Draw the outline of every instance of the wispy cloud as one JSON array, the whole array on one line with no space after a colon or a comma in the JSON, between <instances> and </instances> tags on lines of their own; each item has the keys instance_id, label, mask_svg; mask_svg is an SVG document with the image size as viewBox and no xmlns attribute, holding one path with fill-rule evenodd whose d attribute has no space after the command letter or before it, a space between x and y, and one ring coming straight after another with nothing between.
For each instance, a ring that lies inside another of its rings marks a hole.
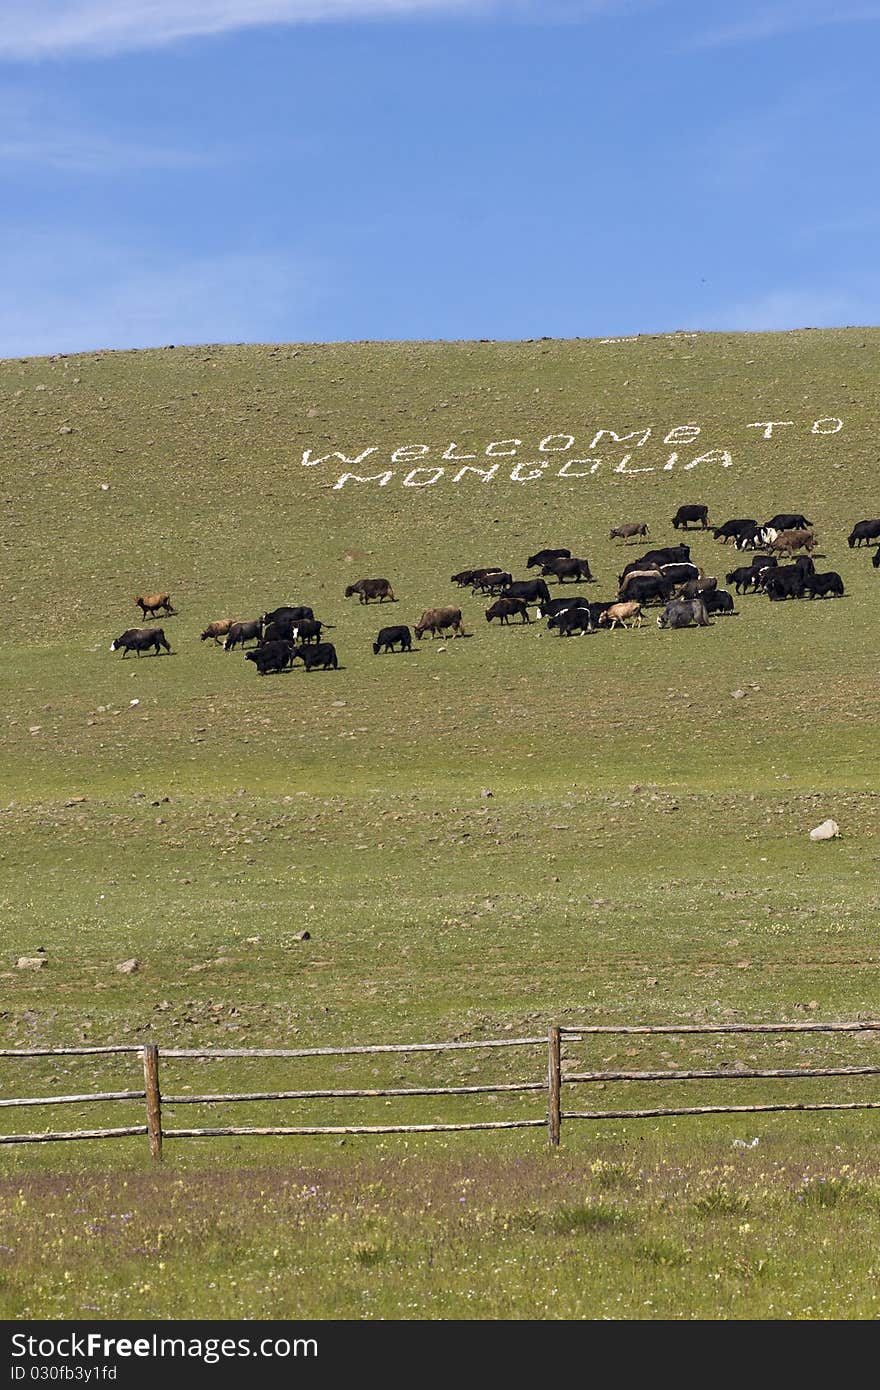
<instances>
[{"instance_id":1,"label":"wispy cloud","mask_svg":"<svg viewBox=\"0 0 880 1390\"><path fill-rule=\"evenodd\" d=\"M704 49L751 43L778 38L801 31L826 26L867 22L880 20L880 4L875 0L840 0L839 4L832 0L778 0L774 3L750 6L748 12L729 22L696 31L687 45L691 48Z\"/></svg>"},{"instance_id":2,"label":"wispy cloud","mask_svg":"<svg viewBox=\"0 0 880 1390\"><path fill-rule=\"evenodd\" d=\"M159 346L169 343L292 341L309 337L316 306L328 295L329 268L293 254L234 252L169 257L80 235L19 227L0 236L0 358L102 349Z\"/></svg>"},{"instance_id":3,"label":"wispy cloud","mask_svg":"<svg viewBox=\"0 0 880 1390\"><path fill-rule=\"evenodd\" d=\"M0 59L28 59L71 54L108 54L130 49L152 48L186 38L214 35L259 26L308 24L358 19L396 19L445 14L472 18L489 14L534 15L561 5L556 0L479 0L3 0L0 27ZM569 0L562 8L585 15L626 10L647 0Z\"/></svg>"}]
</instances>

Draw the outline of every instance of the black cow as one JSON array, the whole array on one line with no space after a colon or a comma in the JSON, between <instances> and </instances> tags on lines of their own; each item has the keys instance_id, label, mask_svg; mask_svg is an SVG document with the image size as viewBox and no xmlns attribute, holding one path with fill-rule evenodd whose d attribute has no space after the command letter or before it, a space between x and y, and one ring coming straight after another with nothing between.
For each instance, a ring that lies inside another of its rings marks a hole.
<instances>
[{"instance_id":1,"label":"black cow","mask_svg":"<svg viewBox=\"0 0 880 1390\"><path fill-rule=\"evenodd\" d=\"M228 652L232 650L238 645L244 646L246 641L254 640L259 644L262 635L263 625L263 619L234 623L230 628L224 644L224 650Z\"/></svg>"},{"instance_id":2,"label":"black cow","mask_svg":"<svg viewBox=\"0 0 880 1390\"><path fill-rule=\"evenodd\" d=\"M551 597L547 584L541 577L535 580L521 581L514 581L503 590L502 597L509 598L521 598L527 603L549 602Z\"/></svg>"},{"instance_id":3,"label":"black cow","mask_svg":"<svg viewBox=\"0 0 880 1390\"><path fill-rule=\"evenodd\" d=\"M402 652L411 652L412 640L410 628L405 625L383 627L379 632L376 640L373 644L373 654L378 654L382 651L393 652L395 645L399 644Z\"/></svg>"},{"instance_id":4,"label":"black cow","mask_svg":"<svg viewBox=\"0 0 880 1390\"><path fill-rule=\"evenodd\" d=\"M579 558L560 557L544 563L541 570L541 575L554 575L561 584L567 579L576 581L595 582L591 573L588 560Z\"/></svg>"},{"instance_id":5,"label":"black cow","mask_svg":"<svg viewBox=\"0 0 880 1390\"><path fill-rule=\"evenodd\" d=\"M760 582L771 601L782 601L789 598L799 599L803 597L805 586L805 578L801 571L793 565L779 566L765 572Z\"/></svg>"},{"instance_id":6,"label":"black cow","mask_svg":"<svg viewBox=\"0 0 880 1390\"><path fill-rule=\"evenodd\" d=\"M804 577L815 574L815 564L811 556L807 555L802 555L795 558L792 566Z\"/></svg>"},{"instance_id":7,"label":"black cow","mask_svg":"<svg viewBox=\"0 0 880 1390\"><path fill-rule=\"evenodd\" d=\"M548 629L556 629L561 637L569 637L575 632L579 632L583 635L594 631L594 624L590 604L583 604L566 607L550 617L547 622Z\"/></svg>"},{"instance_id":8,"label":"black cow","mask_svg":"<svg viewBox=\"0 0 880 1390\"><path fill-rule=\"evenodd\" d=\"M702 598L708 614L730 615L735 612L733 596L726 590L713 589L704 591L698 596Z\"/></svg>"},{"instance_id":9,"label":"black cow","mask_svg":"<svg viewBox=\"0 0 880 1390\"><path fill-rule=\"evenodd\" d=\"M489 566L487 567L478 567L464 570L450 577L450 581L459 585L459 587L465 587L471 585L479 578L487 574L499 572L499 566Z\"/></svg>"},{"instance_id":10,"label":"black cow","mask_svg":"<svg viewBox=\"0 0 880 1390\"><path fill-rule=\"evenodd\" d=\"M319 643L313 646L303 645L294 648L292 659L301 658L307 672L317 667L325 669L338 667L337 655L334 645L330 643Z\"/></svg>"},{"instance_id":11,"label":"black cow","mask_svg":"<svg viewBox=\"0 0 880 1390\"><path fill-rule=\"evenodd\" d=\"M265 625L274 622L279 622L287 620L296 621L303 619L313 620L315 615L312 608L308 606L283 606L269 612L264 613L261 618L261 622Z\"/></svg>"},{"instance_id":12,"label":"black cow","mask_svg":"<svg viewBox=\"0 0 880 1390\"><path fill-rule=\"evenodd\" d=\"M735 518L727 521L720 526L713 528L713 535L716 540L721 540L725 545L729 539L737 540L742 534L751 532L759 527L756 519L747 519Z\"/></svg>"},{"instance_id":13,"label":"black cow","mask_svg":"<svg viewBox=\"0 0 880 1390\"><path fill-rule=\"evenodd\" d=\"M560 549L544 549L529 557L526 568L531 568L537 566L542 566L552 559L563 558L571 558L571 550L562 548Z\"/></svg>"},{"instance_id":14,"label":"black cow","mask_svg":"<svg viewBox=\"0 0 880 1390\"><path fill-rule=\"evenodd\" d=\"M689 600L676 600L667 604L662 614L658 616L657 623L660 628L678 628L687 627L693 624L703 627L710 625L706 607L701 598Z\"/></svg>"},{"instance_id":15,"label":"black cow","mask_svg":"<svg viewBox=\"0 0 880 1390\"><path fill-rule=\"evenodd\" d=\"M290 637L295 643L314 642L320 642L323 629L326 625L315 619L303 619L291 624Z\"/></svg>"},{"instance_id":16,"label":"black cow","mask_svg":"<svg viewBox=\"0 0 880 1390\"><path fill-rule=\"evenodd\" d=\"M279 673L292 664L296 648L290 640L277 640L258 647L254 650L245 654L245 660L253 663L256 667L258 674L262 676L271 672Z\"/></svg>"},{"instance_id":17,"label":"black cow","mask_svg":"<svg viewBox=\"0 0 880 1390\"><path fill-rule=\"evenodd\" d=\"M636 564L640 566L648 567L652 562L661 565L669 563L686 563L690 561L691 555L689 545L682 544L678 545L654 549L645 553Z\"/></svg>"},{"instance_id":18,"label":"black cow","mask_svg":"<svg viewBox=\"0 0 880 1390\"><path fill-rule=\"evenodd\" d=\"M811 598L817 597L824 598L828 596L844 597L844 585L841 577L836 571L819 574L813 573L804 577L804 588Z\"/></svg>"},{"instance_id":19,"label":"black cow","mask_svg":"<svg viewBox=\"0 0 880 1390\"><path fill-rule=\"evenodd\" d=\"M686 505L679 508L672 520L673 529L688 529L691 522L701 525L704 530L708 528L708 507L699 505Z\"/></svg>"},{"instance_id":20,"label":"black cow","mask_svg":"<svg viewBox=\"0 0 880 1390\"><path fill-rule=\"evenodd\" d=\"M666 578L658 572L656 579L648 575L636 576L627 584L625 592L617 601L636 601L644 606L652 602L668 603L671 598L675 588L674 582Z\"/></svg>"},{"instance_id":21,"label":"black cow","mask_svg":"<svg viewBox=\"0 0 880 1390\"><path fill-rule=\"evenodd\" d=\"M474 580L472 586L473 593L482 593L488 595L499 594L513 581L511 573L498 570L488 572Z\"/></svg>"},{"instance_id":22,"label":"black cow","mask_svg":"<svg viewBox=\"0 0 880 1390\"><path fill-rule=\"evenodd\" d=\"M757 524L753 527L742 531L736 538L734 543L736 549L742 551L750 549L756 549L765 543L765 529Z\"/></svg>"},{"instance_id":23,"label":"black cow","mask_svg":"<svg viewBox=\"0 0 880 1390\"><path fill-rule=\"evenodd\" d=\"M807 520L803 514L777 514L764 524L766 528L770 528L780 531L792 529L812 529L813 523Z\"/></svg>"},{"instance_id":24,"label":"black cow","mask_svg":"<svg viewBox=\"0 0 880 1390\"><path fill-rule=\"evenodd\" d=\"M664 564L660 566L660 571L664 578L671 579L674 583L679 584L701 577L701 572L698 566L689 561L684 563Z\"/></svg>"},{"instance_id":25,"label":"black cow","mask_svg":"<svg viewBox=\"0 0 880 1390\"><path fill-rule=\"evenodd\" d=\"M857 522L847 540L850 548L875 540L880 540L880 519L869 519Z\"/></svg>"},{"instance_id":26,"label":"black cow","mask_svg":"<svg viewBox=\"0 0 880 1390\"><path fill-rule=\"evenodd\" d=\"M137 658L144 651L154 649L157 656L161 654L160 648L164 648L165 652L171 653L170 645L166 640L163 629L150 627L148 628L132 628L125 631L111 643L110 651L122 650L124 660L130 650L135 650Z\"/></svg>"},{"instance_id":27,"label":"black cow","mask_svg":"<svg viewBox=\"0 0 880 1390\"><path fill-rule=\"evenodd\" d=\"M537 619L547 618L554 615L565 608L575 606L586 606L589 602L586 597L578 595L572 595L565 598L552 599L541 604L536 613Z\"/></svg>"},{"instance_id":28,"label":"black cow","mask_svg":"<svg viewBox=\"0 0 880 1390\"><path fill-rule=\"evenodd\" d=\"M726 574L725 579L726 583L735 585L736 594L743 594L750 589L757 589L765 572L769 569L775 569L779 566L774 562L763 566L746 566L740 567Z\"/></svg>"},{"instance_id":29,"label":"black cow","mask_svg":"<svg viewBox=\"0 0 880 1390\"><path fill-rule=\"evenodd\" d=\"M507 625L512 616L519 615L522 623L527 623L531 622L524 599L502 596L486 610L485 616L488 623L496 618L500 619L501 625Z\"/></svg>"}]
</instances>

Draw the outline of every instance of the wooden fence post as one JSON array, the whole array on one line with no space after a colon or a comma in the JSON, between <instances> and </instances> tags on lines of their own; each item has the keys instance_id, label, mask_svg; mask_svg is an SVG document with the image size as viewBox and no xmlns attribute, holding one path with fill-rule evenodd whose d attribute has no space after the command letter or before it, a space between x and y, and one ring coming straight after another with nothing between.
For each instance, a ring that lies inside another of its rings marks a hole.
<instances>
[{"instance_id":1,"label":"wooden fence post","mask_svg":"<svg viewBox=\"0 0 880 1390\"><path fill-rule=\"evenodd\" d=\"M548 1138L551 1146L559 1146L561 1122L561 1057L560 1028L556 1024L549 1027L548 1044Z\"/></svg>"},{"instance_id":2,"label":"wooden fence post","mask_svg":"<svg viewBox=\"0 0 880 1390\"><path fill-rule=\"evenodd\" d=\"M143 1059L147 1121L151 1157L156 1160L161 1159L162 1147L161 1102L159 1083L158 1045L151 1043L143 1046Z\"/></svg>"}]
</instances>

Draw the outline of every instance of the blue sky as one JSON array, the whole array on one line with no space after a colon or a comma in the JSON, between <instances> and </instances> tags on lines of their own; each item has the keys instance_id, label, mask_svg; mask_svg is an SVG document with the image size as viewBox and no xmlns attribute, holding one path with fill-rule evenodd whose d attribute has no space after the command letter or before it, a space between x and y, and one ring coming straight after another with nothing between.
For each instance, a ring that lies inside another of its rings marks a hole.
<instances>
[{"instance_id":1,"label":"blue sky","mask_svg":"<svg viewBox=\"0 0 880 1390\"><path fill-rule=\"evenodd\" d=\"M0 12L0 356L189 343L604 336L689 329L753 330L880 323L878 132L880 0L374 0L3 0Z\"/></svg>"}]
</instances>

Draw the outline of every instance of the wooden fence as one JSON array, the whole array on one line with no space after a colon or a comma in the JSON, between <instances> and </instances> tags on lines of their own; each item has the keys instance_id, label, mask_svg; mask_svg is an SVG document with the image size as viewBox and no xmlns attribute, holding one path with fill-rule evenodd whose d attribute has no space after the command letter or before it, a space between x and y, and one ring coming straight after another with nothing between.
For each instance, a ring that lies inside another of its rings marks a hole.
<instances>
[{"instance_id":1,"label":"wooden fence","mask_svg":"<svg viewBox=\"0 0 880 1390\"><path fill-rule=\"evenodd\" d=\"M288 1049L210 1049L162 1048L163 1059L223 1060L238 1059L298 1059L457 1052L509 1048L543 1050L547 1058L546 1074L540 1079L451 1086L414 1086L387 1088L271 1090L239 1093L171 1094L161 1092L159 1068L160 1050L158 1044L0 1049L0 1059L14 1060L57 1057L130 1055L142 1058L143 1088L78 1094L0 1098L0 1108L139 1101L145 1105L145 1124L87 1129L0 1134L0 1143L11 1144L147 1136L152 1157L159 1160L164 1140L201 1137L380 1134L546 1128L550 1145L559 1146L563 1121L636 1119L678 1116L796 1111L880 1109L880 1099L694 1105L687 1107L563 1109L563 1090L576 1085L712 1080L728 1082L761 1079L798 1080L823 1077L879 1076L880 1065L767 1068L758 1067L638 1070L563 1070L564 1043L610 1035L633 1038L670 1035L879 1034L880 1020L843 1023L710 1024L550 1026L547 1036L452 1042ZM430 1096L506 1095L545 1092L547 1109L544 1117L420 1124L220 1126L175 1129L163 1125L162 1106L207 1105L264 1101L301 1101Z\"/></svg>"}]
</instances>

